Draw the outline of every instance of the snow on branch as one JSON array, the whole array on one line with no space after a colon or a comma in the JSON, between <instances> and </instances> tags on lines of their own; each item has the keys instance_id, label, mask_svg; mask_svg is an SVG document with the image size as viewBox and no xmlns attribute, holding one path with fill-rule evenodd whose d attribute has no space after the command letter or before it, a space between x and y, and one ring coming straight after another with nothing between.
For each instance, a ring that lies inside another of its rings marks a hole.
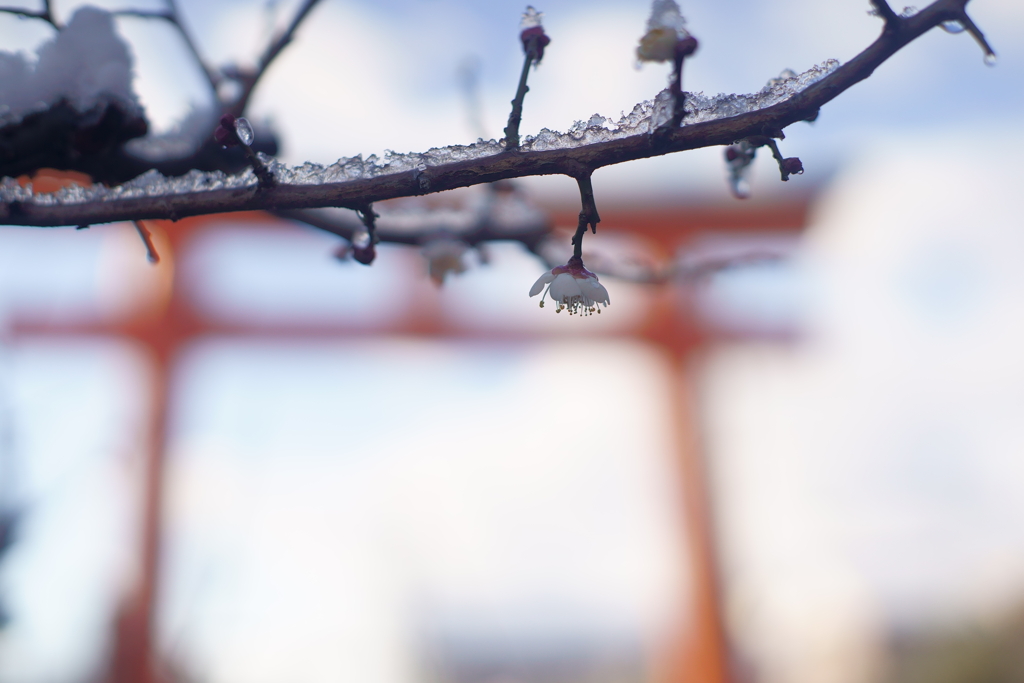
<instances>
[{"instance_id":1,"label":"snow on branch","mask_svg":"<svg viewBox=\"0 0 1024 683\"><path fill-rule=\"evenodd\" d=\"M275 181L261 184L251 168L234 174L193 170L179 177L164 177L155 169L118 186L69 187L55 193L39 194L9 178L0 183L0 223L38 226L83 225L124 220L177 219L189 216L246 210L291 211L324 207L361 209L381 200L414 196L526 176L557 174L581 178L604 166L691 149L727 145L751 138L772 147L784 178L789 176L772 138L783 138L782 130L793 123L815 118L819 108L853 85L869 77L879 65L916 38L935 27L957 23L973 34L988 55L994 54L964 10L967 0L938 0L914 15L890 17L883 3L874 3L887 23L879 38L845 65L830 60L799 75L774 80L758 93L747 95L719 95L713 98L667 89L614 123L597 115L562 134L545 129L513 146L494 141L429 150L423 153L347 158L326 167L310 163L290 168L268 156L259 157ZM289 29L265 52L262 68L278 54L316 0L307 0ZM537 59L535 40L531 46L524 38L527 65ZM680 101L683 108L680 125L673 125Z\"/></svg>"}]
</instances>

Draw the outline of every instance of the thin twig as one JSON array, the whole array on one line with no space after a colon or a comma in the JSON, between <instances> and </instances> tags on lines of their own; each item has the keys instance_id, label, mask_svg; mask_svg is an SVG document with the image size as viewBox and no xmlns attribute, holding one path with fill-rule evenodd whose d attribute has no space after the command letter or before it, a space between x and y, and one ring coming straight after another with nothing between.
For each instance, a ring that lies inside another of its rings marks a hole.
<instances>
[{"instance_id":1,"label":"thin twig","mask_svg":"<svg viewBox=\"0 0 1024 683\"><path fill-rule=\"evenodd\" d=\"M179 32L197 64L205 75L210 86L215 102L218 98L217 89L220 79L216 71L209 66L199 50L191 34L187 29L182 19L177 5L176 0L166 0L167 8L171 16L171 20Z\"/></svg>"},{"instance_id":2,"label":"thin twig","mask_svg":"<svg viewBox=\"0 0 1024 683\"><path fill-rule=\"evenodd\" d=\"M320 0L305 0L285 31L278 36L267 48L260 58L255 71L241 76L240 81L242 90L237 99L227 108L227 112L237 116L243 115L253 92L257 84L271 64L276 58L293 39L296 31L303 21Z\"/></svg>"},{"instance_id":3,"label":"thin twig","mask_svg":"<svg viewBox=\"0 0 1024 683\"><path fill-rule=\"evenodd\" d=\"M214 101L217 101L217 86L219 78L215 71L206 63L191 35L183 23L176 4L174 0L166 0L166 10L158 11L127 9L114 10L110 13L119 16L152 19L160 19L166 21L176 28L197 65L203 73L211 89Z\"/></svg>"},{"instance_id":4,"label":"thin twig","mask_svg":"<svg viewBox=\"0 0 1024 683\"><path fill-rule=\"evenodd\" d=\"M675 46L673 62L674 66L670 86L670 92L673 97L673 115L669 123L671 128L676 128L680 126L685 113L685 102L686 94L682 88L682 80L684 61L697 50L697 40L688 34L685 38L678 40Z\"/></svg>"},{"instance_id":5,"label":"thin twig","mask_svg":"<svg viewBox=\"0 0 1024 683\"><path fill-rule=\"evenodd\" d=\"M242 149L258 180L259 184L259 189L263 191L275 186L276 180L273 174L266 165L259 157L250 145L239 139L238 144Z\"/></svg>"},{"instance_id":6,"label":"thin twig","mask_svg":"<svg viewBox=\"0 0 1024 683\"><path fill-rule=\"evenodd\" d=\"M895 29L900 19L899 15L892 9L886 0L871 0L871 3L874 8L874 13L885 21L887 29Z\"/></svg>"},{"instance_id":7,"label":"thin twig","mask_svg":"<svg viewBox=\"0 0 1024 683\"><path fill-rule=\"evenodd\" d=\"M989 44L981 31L965 11L961 11L958 20L976 41L985 53L985 59L986 63L993 64L995 63L996 54Z\"/></svg>"},{"instance_id":8,"label":"thin twig","mask_svg":"<svg viewBox=\"0 0 1024 683\"><path fill-rule=\"evenodd\" d=\"M136 219L133 223L139 235L145 246L147 253L147 259L150 263L155 264L159 263L160 259L159 255L153 243L151 233L145 225L143 221Z\"/></svg>"},{"instance_id":9,"label":"thin twig","mask_svg":"<svg viewBox=\"0 0 1024 683\"><path fill-rule=\"evenodd\" d=\"M504 129L506 150L517 149L520 143L519 129L521 121L525 96L529 89L527 82L530 67L536 59L539 36L529 38L525 47L525 57L515 97L511 102L512 107L506 128Z\"/></svg>"},{"instance_id":10,"label":"thin twig","mask_svg":"<svg viewBox=\"0 0 1024 683\"><path fill-rule=\"evenodd\" d=\"M60 31L60 26L55 20L50 10L49 2L45 2L43 11L36 11L15 7L0 6L0 13L5 13L27 18L39 19L45 21Z\"/></svg>"},{"instance_id":11,"label":"thin twig","mask_svg":"<svg viewBox=\"0 0 1024 683\"><path fill-rule=\"evenodd\" d=\"M575 257L582 257L582 242L588 226L596 235L596 228L600 218L596 206L590 171L576 177L581 197L581 209L577 228L572 240Z\"/></svg>"}]
</instances>

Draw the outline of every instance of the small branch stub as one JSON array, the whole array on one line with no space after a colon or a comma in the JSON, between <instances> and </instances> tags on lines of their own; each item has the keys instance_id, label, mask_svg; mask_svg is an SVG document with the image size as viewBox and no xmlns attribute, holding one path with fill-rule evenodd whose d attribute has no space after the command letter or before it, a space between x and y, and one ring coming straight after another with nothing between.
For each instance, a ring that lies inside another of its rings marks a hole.
<instances>
[{"instance_id":1,"label":"small branch stub","mask_svg":"<svg viewBox=\"0 0 1024 683\"><path fill-rule=\"evenodd\" d=\"M663 125L665 129L679 128L684 115L685 94L682 88L682 70L685 59L695 53L698 47L698 42L685 28L685 20L675 0L653 0L651 14L647 23L647 31L641 39L636 51L638 62L673 62L673 70L670 77L670 92L673 98L673 114L670 120Z\"/></svg>"},{"instance_id":2,"label":"small branch stub","mask_svg":"<svg viewBox=\"0 0 1024 683\"><path fill-rule=\"evenodd\" d=\"M579 220L577 229L572 239L574 250L574 256L582 258L582 241L588 226L595 235L597 224L601 220L597 210L591 178L591 171L576 178L581 196L581 210L579 214Z\"/></svg>"},{"instance_id":3,"label":"small branch stub","mask_svg":"<svg viewBox=\"0 0 1024 683\"><path fill-rule=\"evenodd\" d=\"M512 102L512 108L505 131L505 146L506 150L518 149L520 143L519 128L521 122L524 99L529 89L527 85L529 70L531 65L537 66L543 57L545 47L550 43L550 39L544 31L541 22L543 14L529 5L522 17L520 37L523 45L525 57L516 94Z\"/></svg>"},{"instance_id":4,"label":"small branch stub","mask_svg":"<svg viewBox=\"0 0 1024 683\"><path fill-rule=\"evenodd\" d=\"M218 128L214 131L214 138L217 142L225 147L237 146L241 147L259 182L259 188L264 189L272 187L276 184L272 173L254 151L251 146L255 139L253 128L247 119L229 114L224 114L221 118Z\"/></svg>"},{"instance_id":5,"label":"small branch stub","mask_svg":"<svg viewBox=\"0 0 1024 683\"><path fill-rule=\"evenodd\" d=\"M133 223L140 238L144 244L147 254L147 260L154 265L160 263L160 257L154 246L151 233L148 229L143 221L137 220Z\"/></svg>"}]
</instances>

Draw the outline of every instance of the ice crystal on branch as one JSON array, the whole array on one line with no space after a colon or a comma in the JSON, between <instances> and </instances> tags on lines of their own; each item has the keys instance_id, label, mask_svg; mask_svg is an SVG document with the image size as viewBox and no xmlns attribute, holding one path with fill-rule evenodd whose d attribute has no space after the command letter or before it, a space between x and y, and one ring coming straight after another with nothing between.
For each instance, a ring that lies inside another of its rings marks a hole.
<instances>
[{"instance_id":1,"label":"ice crystal on branch","mask_svg":"<svg viewBox=\"0 0 1024 683\"><path fill-rule=\"evenodd\" d=\"M503 153L503 146L496 140L480 141L472 144L433 148L423 153L399 153L388 151L380 158L376 156L342 158L333 164L323 165L309 162L292 167L265 155L259 155L280 185L323 185L376 177L422 169L428 174L431 168L458 162L475 160ZM165 196L255 186L257 179L250 168L232 175L194 170L183 176L168 178L153 170L115 188L97 184L89 188L65 188L55 193L39 194L11 179L0 182L0 202L25 202L43 205L72 204L133 198ZM524 152L574 148L649 133L668 120L672 112L672 97L666 88L653 100L642 102L614 122L598 114L577 122L565 133L544 129L535 135L524 137L521 147ZM834 58L793 77L775 79L755 94L706 96L702 93L687 93L685 124L704 122L747 113L783 102L834 71L840 64Z\"/></svg>"},{"instance_id":2,"label":"ice crystal on branch","mask_svg":"<svg viewBox=\"0 0 1024 683\"><path fill-rule=\"evenodd\" d=\"M250 145L254 142L255 136L252 126L247 119L243 117L240 117L235 120L234 124L235 132L243 145Z\"/></svg>"}]
</instances>

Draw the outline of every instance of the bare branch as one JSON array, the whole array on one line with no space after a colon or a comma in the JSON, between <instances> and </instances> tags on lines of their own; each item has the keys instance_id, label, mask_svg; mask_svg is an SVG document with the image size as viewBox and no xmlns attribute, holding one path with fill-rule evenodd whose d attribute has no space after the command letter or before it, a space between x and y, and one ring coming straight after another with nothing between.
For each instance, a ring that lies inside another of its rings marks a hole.
<instances>
[{"instance_id":1,"label":"bare branch","mask_svg":"<svg viewBox=\"0 0 1024 683\"><path fill-rule=\"evenodd\" d=\"M49 1L44 2L44 9L41 11L28 10L24 8L0 6L0 13L5 13L26 18L40 19L50 24L59 31L60 27L53 16Z\"/></svg>"},{"instance_id":2,"label":"bare branch","mask_svg":"<svg viewBox=\"0 0 1024 683\"><path fill-rule=\"evenodd\" d=\"M724 145L753 136L775 135L790 124L813 117L819 108L871 74L882 63L920 35L946 21L961 19L966 0L937 0L916 15L900 19L900 31L886 31L864 51L828 75L781 103L739 115L683 126L662 135L639 134L571 148L536 151L507 151L489 156L396 173L316 185L278 185L258 191L256 185L206 191L63 204L29 201L0 204L0 223L45 226L90 224L123 220L168 218L246 210L287 210L330 206L356 208L387 199L420 195L518 177L557 174L579 177L582 169L591 170L618 163L692 149ZM316 1L308 0L306 10Z\"/></svg>"},{"instance_id":3,"label":"bare branch","mask_svg":"<svg viewBox=\"0 0 1024 683\"><path fill-rule=\"evenodd\" d=\"M247 74L239 74L242 91L236 100L228 107L227 112L237 116L243 115L253 92L257 84L271 64L276 58L293 39L296 31L303 21L320 0L305 0L285 31L278 36L267 48L260 58L255 71Z\"/></svg>"},{"instance_id":4,"label":"bare branch","mask_svg":"<svg viewBox=\"0 0 1024 683\"><path fill-rule=\"evenodd\" d=\"M572 240L574 251L574 256L582 258L582 241L588 225L596 235L596 227L600 219L596 206L590 170L576 177L581 197L581 208L578 225Z\"/></svg>"},{"instance_id":5,"label":"bare branch","mask_svg":"<svg viewBox=\"0 0 1024 683\"><path fill-rule=\"evenodd\" d=\"M165 20L172 24L180 34L197 65L203 72L210 87L214 101L218 101L217 88L219 77L215 70L210 67L202 56L193 38L183 22L175 0L166 0L166 10L161 12L138 10L116 10L111 13L120 16L130 16L144 18L156 18Z\"/></svg>"},{"instance_id":6,"label":"bare branch","mask_svg":"<svg viewBox=\"0 0 1024 683\"><path fill-rule=\"evenodd\" d=\"M199 67L205 75L215 101L218 100L217 88L220 78L216 71L209 66L200 52L194 40L181 19L180 13L177 6L176 0L166 0L170 20L178 30L191 54Z\"/></svg>"},{"instance_id":7,"label":"bare branch","mask_svg":"<svg viewBox=\"0 0 1024 683\"><path fill-rule=\"evenodd\" d=\"M986 63L991 65L995 63L996 54L989 44L981 31L973 21L966 13L966 11L962 11L958 20L966 29L979 45L985 54L985 59Z\"/></svg>"},{"instance_id":8,"label":"bare branch","mask_svg":"<svg viewBox=\"0 0 1024 683\"><path fill-rule=\"evenodd\" d=\"M135 220L133 223L140 237L143 242L147 252L147 260L154 265L160 262L160 258L152 241L151 233L145 225L143 221Z\"/></svg>"},{"instance_id":9,"label":"bare branch","mask_svg":"<svg viewBox=\"0 0 1024 683\"><path fill-rule=\"evenodd\" d=\"M503 200L511 199L518 193L511 183L503 182L486 186L489 200L470 212L474 214L467 220L464 214L456 222L470 225L468 229L454 230L445 225L445 217L435 212L427 212L412 228L402 212L385 212L381 215L373 214L374 241L415 246L425 244L442 233L474 248L492 240L510 240L519 242L535 253L541 244L550 234L553 227L549 218L544 212L537 211L532 219L516 222L514 227L500 217L501 212L496 210ZM272 212L277 216L300 222L336 235L353 243L358 233L367 231L366 213L359 209L355 213L327 209L298 209Z\"/></svg>"},{"instance_id":10,"label":"bare branch","mask_svg":"<svg viewBox=\"0 0 1024 683\"><path fill-rule=\"evenodd\" d=\"M870 0L874 9L874 13L885 21L887 28L895 28L900 20L899 16L890 6L886 0Z\"/></svg>"},{"instance_id":11,"label":"bare branch","mask_svg":"<svg viewBox=\"0 0 1024 683\"><path fill-rule=\"evenodd\" d=\"M524 61L517 90L511 103L512 107L506 128L504 128L506 149L515 149L519 147L520 140L519 129L525 96L529 89L527 83L530 67L533 62L533 57L528 49Z\"/></svg>"}]
</instances>

